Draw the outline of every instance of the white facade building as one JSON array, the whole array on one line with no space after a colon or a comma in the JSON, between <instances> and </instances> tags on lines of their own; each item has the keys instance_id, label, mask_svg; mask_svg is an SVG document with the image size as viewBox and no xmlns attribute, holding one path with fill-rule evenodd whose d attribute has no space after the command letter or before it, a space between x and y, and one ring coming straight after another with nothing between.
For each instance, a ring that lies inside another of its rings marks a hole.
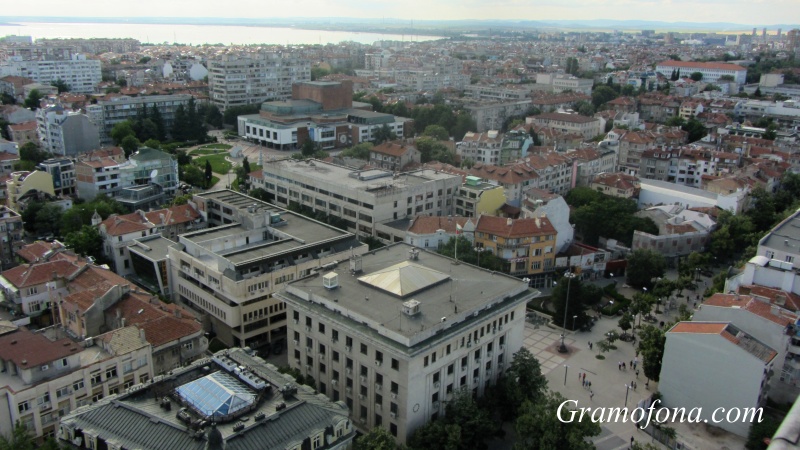
<instances>
[{"instance_id":1,"label":"white facade building","mask_svg":"<svg viewBox=\"0 0 800 450\"><path fill-rule=\"evenodd\" d=\"M60 60L23 60L18 57L12 57L0 66L0 76L12 75L30 78L39 83L49 85L58 80L64 81L70 87L70 92L83 93L94 93L98 84L102 81L100 60L89 60L83 55L72 55L72 59Z\"/></svg>"},{"instance_id":2,"label":"white facade building","mask_svg":"<svg viewBox=\"0 0 800 450\"><path fill-rule=\"evenodd\" d=\"M451 259L398 242L375 253L352 257L339 265L331 265L318 273L289 284L278 295L287 305L289 341L289 364L317 381L319 390L334 400L341 400L350 406L352 421L364 432L376 426L386 427L399 443L405 443L414 430L445 412L445 404L462 388L479 397L504 373L522 344L526 303L539 294L515 277L490 272L467 264L456 265Z\"/></svg>"}]
</instances>

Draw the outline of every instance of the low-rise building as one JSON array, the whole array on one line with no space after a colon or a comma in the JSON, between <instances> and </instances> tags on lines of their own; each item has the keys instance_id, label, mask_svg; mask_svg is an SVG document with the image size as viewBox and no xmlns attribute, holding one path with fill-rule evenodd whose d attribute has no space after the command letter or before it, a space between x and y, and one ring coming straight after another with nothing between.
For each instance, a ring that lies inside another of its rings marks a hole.
<instances>
[{"instance_id":1,"label":"low-rise building","mask_svg":"<svg viewBox=\"0 0 800 450\"><path fill-rule=\"evenodd\" d=\"M139 209L148 209L160 206L168 202L176 193L179 179L177 159L170 154L162 151L142 146L137 152L131 155L126 162L120 165L119 172L121 188L117 196L117 200L130 211L135 211Z\"/></svg>"},{"instance_id":2,"label":"low-rise building","mask_svg":"<svg viewBox=\"0 0 800 450\"><path fill-rule=\"evenodd\" d=\"M289 284L278 295L287 306L289 342L289 364L317 381L319 392L350 405L352 422L364 432L378 426L384 427L401 443L405 443L415 430L446 411L446 403L461 389L480 397L507 370L514 354L522 344L526 303L539 294L521 280L457 262L441 255L398 243L364 255L354 255L347 260Z\"/></svg>"},{"instance_id":3,"label":"low-rise building","mask_svg":"<svg viewBox=\"0 0 800 450\"><path fill-rule=\"evenodd\" d=\"M710 236L716 225L715 220L706 213L689 209L681 205L663 205L647 208L636 213L636 217L649 218L655 223L659 230L658 236L639 230L633 232L632 250L642 249L651 250L662 254L670 263L674 263L693 252L703 252L710 239Z\"/></svg>"},{"instance_id":4,"label":"low-rise building","mask_svg":"<svg viewBox=\"0 0 800 450\"><path fill-rule=\"evenodd\" d=\"M341 401L332 401L307 386L298 386L290 376L281 374L275 366L240 349L230 349L179 369L148 384L139 385L91 405L76 410L62 418L57 435L64 445L81 449L120 448L203 450L293 449L344 450L351 447L356 430L348 418L348 407Z\"/></svg>"},{"instance_id":5,"label":"low-rise building","mask_svg":"<svg viewBox=\"0 0 800 450\"><path fill-rule=\"evenodd\" d=\"M503 187L501 186L483 182L479 177L473 176L467 176L465 182L458 190L455 195L455 215L463 217L477 217L484 214L493 215L497 215L501 207L506 203L506 199Z\"/></svg>"},{"instance_id":6,"label":"low-rise building","mask_svg":"<svg viewBox=\"0 0 800 450\"><path fill-rule=\"evenodd\" d=\"M478 218L475 233L475 245L491 253L504 260L503 272L517 276L527 276L533 286L544 286L549 273L555 269L555 263L557 232L550 222L546 217L515 219L483 215Z\"/></svg>"},{"instance_id":7,"label":"low-rise building","mask_svg":"<svg viewBox=\"0 0 800 450\"><path fill-rule=\"evenodd\" d=\"M379 168L396 172L400 171L410 164L420 163L421 155L414 145L402 140L398 141L391 141L383 143L374 147L370 150L369 163L373 166Z\"/></svg>"},{"instance_id":8,"label":"low-rise building","mask_svg":"<svg viewBox=\"0 0 800 450\"><path fill-rule=\"evenodd\" d=\"M557 112L542 114L526 118L526 122L559 130L563 132L577 133L583 136L584 139L589 140L603 133L605 126L605 120L593 117L588 117L577 114L572 114Z\"/></svg>"},{"instance_id":9,"label":"low-rise building","mask_svg":"<svg viewBox=\"0 0 800 450\"><path fill-rule=\"evenodd\" d=\"M28 329L4 326L4 332L0 337L0 362L5 370L0 373L0 395L3 412L0 416L0 427L10 431L18 421L34 436L41 438L55 435L62 417L83 406L98 402L105 397L120 393L135 385L147 382L153 377L149 343L141 337L136 327L130 326L107 332L87 341L78 342L70 338L62 329L54 327L33 332Z\"/></svg>"},{"instance_id":10,"label":"low-rise building","mask_svg":"<svg viewBox=\"0 0 800 450\"><path fill-rule=\"evenodd\" d=\"M747 71L745 67L736 64L716 62L704 62L668 60L658 63L655 70L666 76L670 75L673 71L677 72L682 76L690 76L693 72L698 72L702 74L702 81L708 83L714 83L718 81L720 77L725 76L732 77L734 82L739 85L745 84Z\"/></svg>"},{"instance_id":11,"label":"low-rise building","mask_svg":"<svg viewBox=\"0 0 800 450\"><path fill-rule=\"evenodd\" d=\"M405 238L407 244L427 250L437 250L451 239L460 236L474 243L475 225L476 219L464 217L456 216L441 217L437 216L427 216L421 215L412 219L408 227Z\"/></svg>"},{"instance_id":12,"label":"low-rise building","mask_svg":"<svg viewBox=\"0 0 800 450\"><path fill-rule=\"evenodd\" d=\"M606 195L623 198L633 198L638 196L639 182L638 177L617 172L619 173L602 173L597 175L592 181L590 187Z\"/></svg>"},{"instance_id":13,"label":"low-rise building","mask_svg":"<svg viewBox=\"0 0 800 450\"><path fill-rule=\"evenodd\" d=\"M116 197L122 188L122 182L120 178L120 167L125 161L123 149L116 147L110 147L79 155L75 163L75 179L78 197L88 201L94 199L97 195L102 194L112 198Z\"/></svg>"},{"instance_id":14,"label":"low-rise building","mask_svg":"<svg viewBox=\"0 0 800 450\"><path fill-rule=\"evenodd\" d=\"M9 136L11 140L19 145L20 147L30 142L39 145L38 130L38 123L34 120L17 124L9 124L8 126Z\"/></svg>"},{"instance_id":15,"label":"low-rise building","mask_svg":"<svg viewBox=\"0 0 800 450\"><path fill-rule=\"evenodd\" d=\"M462 161L467 160L474 162L493 165L501 165L501 151L504 135L496 130L492 130L481 133L477 133L468 131L456 146L456 154L461 157Z\"/></svg>"},{"instance_id":16,"label":"low-rise building","mask_svg":"<svg viewBox=\"0 0 800 450\"><path fill-rule=\"evenodd\" d=\"M55 196L75 195L76 191L75 163L70 158L51 158L40 162L35 169L48 173L52 177Z\"/></svg>"}]
</instances>

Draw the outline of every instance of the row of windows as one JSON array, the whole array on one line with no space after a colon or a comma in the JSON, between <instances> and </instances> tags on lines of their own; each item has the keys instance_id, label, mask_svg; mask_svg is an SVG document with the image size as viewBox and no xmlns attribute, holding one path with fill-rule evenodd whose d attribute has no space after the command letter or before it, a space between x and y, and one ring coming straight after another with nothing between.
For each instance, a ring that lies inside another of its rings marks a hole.
<instances>
[{"instance_id":1,"label":"row of windows","mask_svg":"<svg viewBox=\"0 0 800 450\"><path fill-rule=\"evenodd\" d=\"M183 301L187 303L192 303L220 318L226 321L226 312L222 310L202 297L191 291L183 285L179 283L178 289Z\"/></svg>"}]
</instances>

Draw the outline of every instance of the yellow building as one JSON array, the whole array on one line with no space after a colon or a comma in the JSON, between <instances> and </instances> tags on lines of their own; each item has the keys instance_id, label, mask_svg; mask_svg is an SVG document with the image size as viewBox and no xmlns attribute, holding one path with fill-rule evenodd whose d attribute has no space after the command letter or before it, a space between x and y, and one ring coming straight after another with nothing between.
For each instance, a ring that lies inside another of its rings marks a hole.
<instances>
[{"instance_id":1,"label":"yellow building","mask_svg":"<svg viewBox=\"0 0 800 450\"><path fill-rule=\"evenodd\" d=\"M513 219L484 215L479 217L476 228L475 239L475 245L493 253L505 261L504 272L517 276L530 275L534 285L544 281L546 274L553 271L555 267L556 243L557 231L548 219L544 216L540 217L523 219Z\"/></svg>"},{"instance_id":2,"label":"yellow building","mask_svg":"<svg viewBox=\"0 0 800 450\"><path fill-rule=\"evenodd\" d=\"M497 215L499 210L506 201L506 197L502 186L482 182L480 177L472 176L466 176L466 182L457 192L455 199L455 215L466 217L477 217L484 214L493 215Z\"/></svg>"},{"instance_id":3,"label":"yellow building","mask_svg":"<svg viewBox=\"0 0 800 450\"><path fill-rule=\"evenodd\" d=\"M27 172L29 171L12 172L10 179L7 182L8 207L16 211L20 211L18 203L18 199L26 193L34 190L55 196L52 176L45 172L39 171Z\"/></svg>"}]
</instances>

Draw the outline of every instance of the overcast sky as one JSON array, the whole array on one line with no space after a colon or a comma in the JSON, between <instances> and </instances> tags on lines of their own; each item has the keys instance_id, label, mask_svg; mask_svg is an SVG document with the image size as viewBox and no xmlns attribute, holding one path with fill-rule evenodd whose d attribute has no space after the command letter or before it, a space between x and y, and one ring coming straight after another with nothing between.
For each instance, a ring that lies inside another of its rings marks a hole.
<instances>
[{"instance_id":1,"label":"overcast sky","mask_svg":"<svg viewBox=\"0 0 800 450\"><path fill-rule=\"evenodd\" d=\"M228 2L216 0L141 0L117 2L94 0L40 0L33 2L6 0L1 13L8 16L29 16L34 15L76 17L224 17L229 18L244 17L253 18L286 17L326 17L393 18L413 20L440 19L475 19L574 20L601 19L678 21L695 22L730 22L748 25L796 22L800 19L800 0L434 0L236 0Z\"/></svg>"}]
</instances>

